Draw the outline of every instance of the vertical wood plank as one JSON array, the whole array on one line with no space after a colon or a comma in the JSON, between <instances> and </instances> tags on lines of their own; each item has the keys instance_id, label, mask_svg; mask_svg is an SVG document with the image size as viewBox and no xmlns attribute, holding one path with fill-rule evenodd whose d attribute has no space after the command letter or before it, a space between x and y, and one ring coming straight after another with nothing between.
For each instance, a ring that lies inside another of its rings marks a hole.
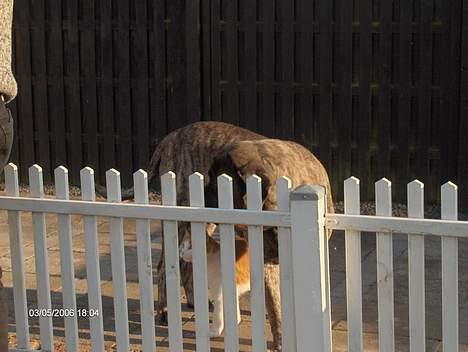
<instances>
[{"instance_id":1,"label":"vertical wood plank","mask_svg":"<svg viewBox=\"0 0 468 352\"><path fill-rule=\"evenodd\" d=\"M425 282L424 259L424 235L416 235L408 234L408 265L409 275L408 279L409 289L409 326L410 348L411 352L426 351L425 342ZM408 217L413 218L424 218L424 184L417 179L408 184L407 190L408 198Z\"/></svg>"},{"instance_id":2,"label":"vertical wood plank","mask_svg":"<svg viewBox=\"0 0 468 352\"><path fill-rule=\"evenodd\" d=\"M75 275L73 260L73 253L71 216L59 214L58 216L58 226L60 253L61 276L63 289L63 308L75 312L77 308L76 304L75 287ZM79 351L78 325L76 315L73 316L65 316L64 319L67 349L71 351ZM61 166L54 170L56 193L56 199L69 200L69 192L68 171L65 167Z\"/></svg>"},{"instance_id":3,"label":"vertical wood plank","mask_svg":"<svg viewBox=\"0 0 468 352\"><path fill-rule=\"evenodd\" d=\"M377 270L378 293L379 337L379 351L384 352L394 352L394 304L393 281L393 241L391 233L376 233ZM377 216L392 216L391 191L391 182L384 178L375 183L376 213Z\"/></svg>"},{"instance_id":4,"label":"vertical wood plank","mask_svg":"<svg viewBox=\"0 0 468 352\"><path fill-rule=\"evenodd\" d=\"M106 78L106 72L113 69L109 60L105 60L108 56L112 57L112 49L106 40L105 31L108 29L106 19L111 12L101 4L100 31L91 25L96 19L95 1L89 0L81 0L78 11L81 11L82 18L91 22L84 22L90 24L83 26L80 32L79 45L80 56L79 59L82 89L81 90L82 125L83 139L84 144L83 149L86 153L83 157L83 161L88 165L95 168L99 176L99 171L104 169L100 162L99 156L98 139L98 125L99 117L103 118L103 128L102 130L105 135L110 132L113 133L106 124L108 119L113 119L113 111L106 110L108 101L105 95L105 90L108 85ZM104 161L109 155L113 155L113 151L106 148L113 148L113 144L107 143L108 142L104 137ZM101 68L101 83L99 93L97 87L97 76L96 78L97 67ZM97 55L97 43L101 44L102 52ZM96 62L96 57L101 57L102 62ZM73 126L77 126L78 122L73 122Z\"/></svg>"},{"instance_id":5,"label":"vertical wood plank","mask_svg":"<svg viewBox=\"0 0 468 352\"><path fill-rule=\"evenodd\" d=\"M99 65L101 68L101 84L99 94L100 101L99 106L99 115L103 117L102 125L103 139L103 158L101 168L105 170L115 167L116 161L115 157L116 152L115 143L115 115L116 115L114 103L114 82L113 77L114 63L114 58L115 52L113 42L113 28L112 24L113 4L113 0L104 0L100 2L100 9L101 19L99 36L100 44L100 61ZM93 121L88 120L91 129L94 130Z\"/></svg>"},{"instance_id":6,"label":"vertical wood plank","mask_svg":"<svg viewBox=\"0 0 468 352\"><path fill-rule=\"evenodd\" d=\"M132 118L131 103L132 103L130 86L127 82L131 80L130 38L130 21L129 17L130 11L130 1L113 1L112 6L116 7L117 12L116 21L112 23L113 27L113 34L118 40L113 42L115 55L112 60L118 68L113 73L113 78L117 78L117 83L114 91L115 121L118 127L116 145L116 152L117 164L120 172L122 172L122 182L126 185L130 183L130 176L133 171L133 155L132 151L133 147L132 138ZM114 167L117 165L113 165L109 167Z\"/></svg>"},{"instance_id":7,"label":"vertical wood plank","mask_svg":"<svg viewBox=\"0 0 468 352\"><path fill-rule=\"evenodd\" d=\"M131 27L135 26L135 30L130 32L132 75L136 85L132 91L132 104L133 126L132 141L135 145L134 151L134 161L133 166L142 167L146 166L150 157L149 153L150 141L150 98L149 100L151 78L149 69L151 61L148 54L149 48L151 43L150 38L151 29L148 25L149 13L149 7L152 3L142 2L129 2L134 8L135 16L132 20Z\"/></svg>"},{"instance_id":8,"label":"vertical wood plank","mask_svg":"<svg viewBox=\"0 0 468 352\"><path fill-rule=\"evenodd\" d=\"M329 285L325 271L329 269L325 257L329 253L325 249L327 243L324 228L325 202L325 188L320 186L302 186L291 193L292 254L293 270L295 320L297 352L309 352L312 345L318 351L332 351L331 335L331 320L329 316L330 309L328 305Z\"/></svg>"},{"instance_id":9,"label":"vertical wood plank","mask_svg":"<svg viewBox=\"0 0 468 352\"><path fill-rule=\"evenodd\" d=\"M225 64L226 72L227 87L224 92L224 96L226 101L226 110L223 112L224 116L223 121L229 122L239 126L239 88L238 84L239 78L239 72L238 61L239 57L238 48L238 23L237 19L238 13L238 0L233 0L231 1L222 1L222 4L225 9L226 14L225 25L225 34L226 66Z\"/></svg>"},{"instance_id":10,"label":"vertical wood plank","mask_svg":"<svg viewBox=\"0 0 468 352\"><path fill-rule=\"evenodd\" d=\"M295 120L294 105L294 44L295 46L294 37L294 1L279 1L279 16L281 28L280 37L281 63L281 112L277 124L277 136L281 138L293 139L294 133L294 124Z\"/></svg>"},{"instance_id":11,"label":"vertical wood plank","mask_svg":"<svg viewBox=\"0 0 468 352\"><path fill-rule=\"evenodd\" d=\"M97 229L97 218L94 216L83 216L85 239L86 269L88 292L88 303L89 309L100 313L90 318L90 324L91 346L93 351L104 352L104 337L103 316L101 292L101 284L100 271L98 234ZM95 192L94 171L89 167L85 167L80 172L80 177L82 200L89 201L95 201Z\"/></svg>"},{"instance_id":12,"label":"vertical wood plank","mask_svg":"<svg viewBox=\"0 0 468 352\"><path fill-rule=\"evenodd\" d=\"M50 175L50 147L51 139L49 133L50 126L48 117L50 105L48 100L49 90L47 79L47 55L46 51L47 47L46 26L46 9L45 2L30 2L31 10L31 45L32 53L31 57L32 63L32 86L33 98L32 102L33 109L34 131L33 140L35 144L36 154L31 157L31 161L40 163L45 171L46 181Z\"/></svg>"},{"instance_id":13,"label":"vertical wood plank","mask_svg":"<svg viewBox=\"0 0 468 352\"><path fill-rule=\"evenodd\" d=\"M237 314L238 304L236 282L235 259L235 240L234 225L220 224L219 226L221 243L220 249L221 259L221 266L223 290L224 324L224 336L225 350L234 352L239 350L237 322ZM233 202L232 178L224 173L217 178L219 208L226 209L233 209Z\"/></svg>"},{"instance_id":14,"label":"vertical wood plank","mask_svg":"<svg viewBox=\"0 0 468 352\"><path fill-rule=\"evenodd\" d=\"M244 94L244 110L240 112L242 119L242 125L251 130L257 130L257 57L258 46L257 39L257 16L256 1L244 1L238 3L241 8L241 22L244 32L244 47L238 47L243 53L243 60L242 64L244 71L244 78L245 88L243 92Z\"/></svg>"},{"instance_id":15,"label":"vertical wood plank","mask_svg":"<svg viewBox=\"0 0 468 352\"><path fill-rule=\"evenodd\" d=\"M79 172L82 165L83 156L82 121L82 111L81 102L83 101L80 86L79 28L78 21L78 4L79 0L70 0L65 3L64 17L69 25L63 34L64 48L64 73L66 77L64 90L65 108L65 121L68 120L70 128L67 138L68 152L68 156L71 180L72 184L79 184Z\"/></svg>"},{"instance_id":16,"label":"vertical wood plank","mask_svg":"<svg viewBox=\"0 0 468 352\"><path fill-rule=\"evenodd\" d=\"M197 351L204 352L210 351L209 332L209 324L208 287L207 264L206 239L205 223L195 223L191 222L191 228L193 259L193 277L195 312L196 343ZM205 207L204 194L204 190L203 175L197 172L189 176L190 204L191 207Z\"/></svg>"},{"instance_id":17,"label":"vertical wood plank","mask_svg":"<svg viewBox=\"0 0 468 352\"><path fill-rule=\"evenodd\" d=\"M47 56L46 61L48 85L48 97L52 103L49 106L48 113L45 117L51 121L50 131L53 132L53 136L50 140L52 155L48 155L48 158L52 157L50 161L52 166L67 164L67 154L65 123L66 119L65 113L64 74L63 25L62 18L62 0L53 0L48 2L47 11L47 21L46 44Z\"/></svg>"},{"instance_id":18,"label":"vertical wood plank","mask_svg":"<svg viewBox=\"0 0 468 352\"><path fill-rule=\"evenodd\" d=\"M345 231L346 261L346 286L348 333L348 348L350 352L354 352L363 351L362 305L361 250L361 233L357 231ZM360 215L360 180L354 177L350 177L344 181L344 208L345 214Z\"/></svg>"},{"instance_id":19,"label":"vertical wood plank","mask_svg":"<svg viewBox=\"0 0 468 352\"><path fill-rule=\"evenodd\" d=\"M186 113L187 115L187 122L193 122L201 120L201 68L200 64L201 46L200 7L200 0L193 0L185 2L186 24L185 38L186 40L186 85L187 107Z\"/></svg>"},{"instance_id":20,"label":"vertical wood plank","mask_svg":"<svg viewBox=\"0 0 468 352\"><path fill-rule=\"evenodd\" d=\"M461 61L460 84L460 101L459 124L459 129L458 138L459 142L458 155L458 180L463 180L468 178L468 163L465 161L468 160L468 145L465 138L468 132L468 119L466 118L468 115L468 2L464 0L462 9L461 44ZM460 194L460 206L464 208L468 206L468 190L466 190L462 187Z\"/></svg>"},{"instance_id":21,"label":"vertical wood plank","mask_svg":"<svg viewBox=\"0 0 468 352\"><path fill-rule=\"evenodd\" d=\"M168 319L169 337L169 347L171 351L178 352L182 352L183 348L182 341L182 323L180 297L180 278L179 255L178 230L177 221L164 221L163 224L164 237L165 267L167 296ZM168 172L161 177L162 195L162 204L167 205L176 206L176 187L175 183L176 175L172 172Z\"/></svg>"},{"instance_id":22,"label":"vertical wood plank","mask_svg":"<svg viewBox=\"0 0 468 352\"><path fill-rule=\"evenodd\" d=\"M155 336L154 313L153 286L153 277L150 229L150 220L136 219L136 226L137 247L138 265L138 272L140 295L140 304L142 331L142 346L144 352L154 351L156 343ZM135 199L135 203L144 204L148 204L148 185L147 174L144 170L139 170L133 174L134 181Z\"/></svg>"},{"instance_id":23,"label":"vertical wood plank","mask_svg":"<svg viewBox=\"0 0 468 352\"><path fill-rule=\"evenodd\" d=\"M296 351L296 346L295 324L294 313L294 302L292 257L291 228L278 227L278 238L280 270L280 283L282 331L282 346L284 351ZM277 180L277 193L278 211L290 212L290 202L289 200L291 188L291 180L283 176Z\"/></svg>"},{"instance_id":24,"label":"vertical wood plank","mask_svg":"<svg viewBox=\"0 0 468 352\"><path fill-rule=\"evenodd\" d=\"M47 310L51 310L51 301L48 262L48 254L46 238L46 232L45 213L33 212L32 218L34 237L34 244L35 262L37 282L38 308ZM39 316L40 333L42 348L47 351L54 351L53 338L53 332L52 317L44 316ZM44 198L42 170L39 165L34 165L29 168L30 191L33 198Z\"/></svg>"},{"instance_id":25,"label":"vertical wood plank","mask_svg":"<svg viewBox=\"0 0 468 352\"><path fill-rule=\"evenodd\" d=\"M28 350L30 338L29 335L28 311L25 279L23 241L22 234L21 213L18 211L8 211L9 241L10 241L11 259L13 282L13 289L17 345L18 349ZM5 168L5 185L7 196L19 197L18 174L18 168L13 163L9 163Z\"/></svg>"},{"instance_id":26,"label":"vertical wood plank","mask_svg":"<svg viewBox=\"0 0 468 352\"><path fill-rule=\"evenodd\" d=\"M370 197L370 185L374 180L371 174L370 161L370 141L369 137L371 133L371 125L370 121L371 117L371 92L370 88L371 70L372 57L371 26L372 20L371 16L372 6L372 0L361 0L359 3L359 57L359 112L358 127L359 131L358 144L358 150L359 156L358 160L359 170L359 176L363 181L363 191L365 195Z\"/></svg>"},{"instance_id":27,"label":"vertical wood plank","mask_svg":"<svg viewBox=\"0 0 468 352\"><path fill-rule=\"evenodd\" d=\"M442 270L442 343L444 352L459 351L459 322L458 299L458 239L455 237L449 237L443 236L441 240ZM441 218L447 220L458 220L458 199L457 186L451 182L446 182L441 189Z\"/></svg>"},{"instance_id":28,"label":"vertical wood plank","mask_svg":"<svg viewBox=\"0 0 468 352\"><path fill-rule=\"evenodd\" d=\"M331 147L332 127L331 123L332 119L332 93L331 89L332 79L332 31L331 27L332 19L332 2L327 0L321 0L316 2L318 6L319 45L319 61L318 63L320 72L319 79L320 99L319 103L320 129L320 160L322 160L326 168L332 168L332 154Z\"/></svg>"},{"instance_id":29,"label":"vertical wood plank","mask_svg":"<svg viewBox=\"0 0 468 352\"><path fill-rule=\"evenodd\" d=\"M339 183L343 179L351 174L351 135L353 121L351 112L352 106L352 88L351 84L352 76L352 19L353 15L352 8L352 2L345 0L340 0L336 2L337 18L336 24L338 31L336 40L338 44L335 52L336 60L335 78L336 84L337 106L338 122L340 126L337 133L339 142L338 150L339 160L338 158L339 168Z\"/></svg>"},{"instance_id":30,"label":"vertical wood plank","mask_svg":"<svg viewBox=\"0 0 468 352\"><path fill-rule=\"evenodd\" d=\"M127 352L129 349L129 331L128 320L127 293L125 263L124 242L123 229L123 218L109 218L110 232L111 252L112 280L114 299L114 306L117 352ZM121 193L120 174L117 170L111 169L106 172L106 183L108 198L108 202L121 203Z\"/></svg>"},{"instance_id":31,"label":"vertical wood plank","mask_svg":"<svg viewBox=\"0 0 468 352\"><path fill-rule=\"evenodd\" d=\"M265 298L264 275L264 260L263 237L263 226L248 226L248 238L250 262L250 287L252 327L252 350L255 352L263 352L266 350L265 315ZM261 183L262 179L254 174L247 179L247 209L261 211L263 206Z\"/></svg>"},{"instance_id":32,"label":"vertical wood plank","mask_svg":"<svg viewBox=\"0 0 468 352\"><path fill-rule=\"evenodd\" d=\"M400 11L399 17L400 21L399 30L399 44L398 83L399 87L398 96L398 140L395 142L398 147L398 156L399 184L406 184L409 173L409 135L411 116L411 56L412 34L411 26L412 4L410 1L403 1L399 3Z\"/></svg>"},{"instance_id":33,"label":"vertical wood plank","mask_svg":"<svg viewBox=\"0 0 468 352\"><path fill-rule=\"evenodd\" d=\"M275 3L272 1L263 1L263 7L262 11L263 17L262 44L263 82L262 111L260 127L261 133L270 136L274 136L275 132L275 125L271 122L275 115L275 106L274 102L275 96L274 86L275 76Z\"/></svg>"}]
</instances>

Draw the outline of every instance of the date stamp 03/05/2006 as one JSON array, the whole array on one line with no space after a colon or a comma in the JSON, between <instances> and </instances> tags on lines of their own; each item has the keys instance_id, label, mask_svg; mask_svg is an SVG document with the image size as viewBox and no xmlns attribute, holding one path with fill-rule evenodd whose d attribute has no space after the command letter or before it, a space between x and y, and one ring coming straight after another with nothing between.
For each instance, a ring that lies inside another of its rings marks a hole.
<instances>
[{"instance_id":1,"label":"date stamp 03/05/2006","mask_svg":"<svg viewBox=\"0 0 468 352\"><path fill-rule=\"evenodd\" d=\"M28 315L31 317L50 317L55 318L68 317L89 318L101 315L98 309L77 308L77 309L58 308L44 309L36 308L32 308L28 310Z\"/></svg>"}]
</instances>

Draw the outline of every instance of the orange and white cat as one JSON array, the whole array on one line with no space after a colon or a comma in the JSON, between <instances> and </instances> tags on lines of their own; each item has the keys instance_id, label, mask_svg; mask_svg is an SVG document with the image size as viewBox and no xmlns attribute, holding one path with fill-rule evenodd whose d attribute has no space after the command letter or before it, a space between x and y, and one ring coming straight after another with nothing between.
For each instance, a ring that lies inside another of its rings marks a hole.
<instances>
[{"instance_id":1,"label":"orange and white cat","mask_svg":"<svg viewBox=\"0 0 468 352\"><path fill-rule=\"evenodd\" d=\"M206 232L207 262L208 287L209 293L209 298L213 303L214 309L212 323L210 327L210 337L217 337L222 334L224 327L223 302L221 264L220 243L213 238L218 235L214 232L216 225L208 223ZM237 310L237 323L241 323L241 318L239 304L239 296L250 291L250 267L248 245L247 241L242 238L236 237L235 243L236 263ZM187 262L192 262L192 245L189 227L187 227L180 246L180 257Z\"/></svg>"}]
</instances>

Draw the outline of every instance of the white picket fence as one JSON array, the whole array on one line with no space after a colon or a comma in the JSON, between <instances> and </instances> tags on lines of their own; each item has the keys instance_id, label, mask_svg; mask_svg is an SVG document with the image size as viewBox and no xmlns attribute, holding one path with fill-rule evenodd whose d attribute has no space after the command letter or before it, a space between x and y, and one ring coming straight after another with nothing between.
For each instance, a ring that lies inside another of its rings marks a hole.
<instances>
[{"instance_id":1,"label":"white picket fence","mask_svg":"<svg viewBox=\"0 0 468 352\"><path fill-rule=\"evenodd\" d=\"M172 352L182 351L182 327L179 280L178 221L192 222L194 280L197 351L210 351L205 230L204 222L220 223L226 351L238 351L237 306L235 280L234 224L247 224L251 265L252 346L252 351L266 351L262 226L278 226L283 337L283 351L320 351L332 351L328 249L325 227L346 230L346 248L349 351L363 351L360 231L377 232L379 335L380 351L394 351L392 233L409 233L409 261L410 351L425 351L424 252L424 235L442 236L443 320L443 351L458 351L458 280L457 237L468 237L468 222L457 221L457 188L449 182L442 187L442 220L423 219L423 185L416 180L408 185L408 218L391 218L391 184L386 178L376 183L376 216L360 216L359 181L352 177L345 181L345 214L326 214L324 189L319 186L302 186L292 192L288 178L279 178L277 186L278 211L262 211L261 180L254 175L247 180L247 210L234 210L231 179L226 174L218 177L219 209L204 208L203 177L197 172L190 177L190 207L176 207L175 175L169 172L162 177L162 205L148 205L147 175L141 169L134 174L135 203L121 203L120 173L111 169L106 174L108 202L95 202L93 169L81 169L82 200L69 200L67 169L61 166L55 170L56 199L44 198L41 167L34 165L29 170L31 197L19 197L17 167L10 163L5 169L7 196L0 197L0 209L7 210L10 235L17 342L17 351L28 351L30 341L20 212L32 212L36 263L38 308L47 312L51 307L45 221L45 213L54 213L58 216L63 294L63 308L76 311L72 241L70 215L81 215L84 219L89 312L102 312L97 223L97 216L109 217L110 226L112 270L117 351L129 351L129 334L123 232L123 218L137 219L136 229L142 329L142 347L145 352L157 350L155 339L152 264L149 220L163 220L167 286L169 346ZM104 351L103 314L89 316L92 351ZM64 317L66 342L69 351L79 351L77 315ZM52 317L40 316L40 336L43 351L53 351Z\"/></svg>"}]
</instances>

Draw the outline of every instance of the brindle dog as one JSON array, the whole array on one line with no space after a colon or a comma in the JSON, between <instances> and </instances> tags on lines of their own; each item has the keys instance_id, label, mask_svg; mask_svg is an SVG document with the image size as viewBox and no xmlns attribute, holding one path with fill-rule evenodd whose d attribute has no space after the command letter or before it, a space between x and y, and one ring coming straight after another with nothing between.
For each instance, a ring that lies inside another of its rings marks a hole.
<instances>
[{"instance_id":1,"label":"brindle dog","mask_svg":"<svg viewBox=\"0 0 468 352\"><path fill-rule=\"evenodd\" d=\"M172 170L176 175L177 205L189 205L189 188L188 184L189 176L195 172L201 173L204 177L205 186L209 183L210 177L208 173L216 156L228 145L236 141L251 140L256 140L268 138L245 129L227 123L212 121L194 123L173 131L160 142L155 149L147 169L149 189L159 193L161 189L160 176ZM157 267L158 293L157 311L160 322L167 323L166 305L167 307L164 255L164 243L160 259ZM192 268L191 264L181 260L180 265L181 281L185 291L188 305L193 306ZM134 198L134 189L130 188L122 191L122 199L125 200ZM106 188L100 185L96 185L96 191L106 197ZM179 237L183 235L184 224L179 221Z\"/></svg>"},{"instance_id":2,"label":"brindle dog","mask_svg":"<svg viewBox=\"0 0 468 352\"><path fill-rule=\"evenodd\" d=\"M305 184L322 185L326 188L327 200L327 210L330 214L334 212L330 183L326 170L320 162L309 150L294 142L271 139L251 141L241 141L225 147L225 152L218 156L209 172L210 180L205 189L206 206L211 207L217 207L217 176L224 173L232 177L233 181L234 208L246 208L246 179L254 174L262 178L263 210L269 210L277 209L276 182L282 176L290 177L293 188ZM279 276L277 232L275 228L264 228L265 281L266 307L271 326L275 351L281 351L281 328Z\"/></svg>"}]
</instances>

